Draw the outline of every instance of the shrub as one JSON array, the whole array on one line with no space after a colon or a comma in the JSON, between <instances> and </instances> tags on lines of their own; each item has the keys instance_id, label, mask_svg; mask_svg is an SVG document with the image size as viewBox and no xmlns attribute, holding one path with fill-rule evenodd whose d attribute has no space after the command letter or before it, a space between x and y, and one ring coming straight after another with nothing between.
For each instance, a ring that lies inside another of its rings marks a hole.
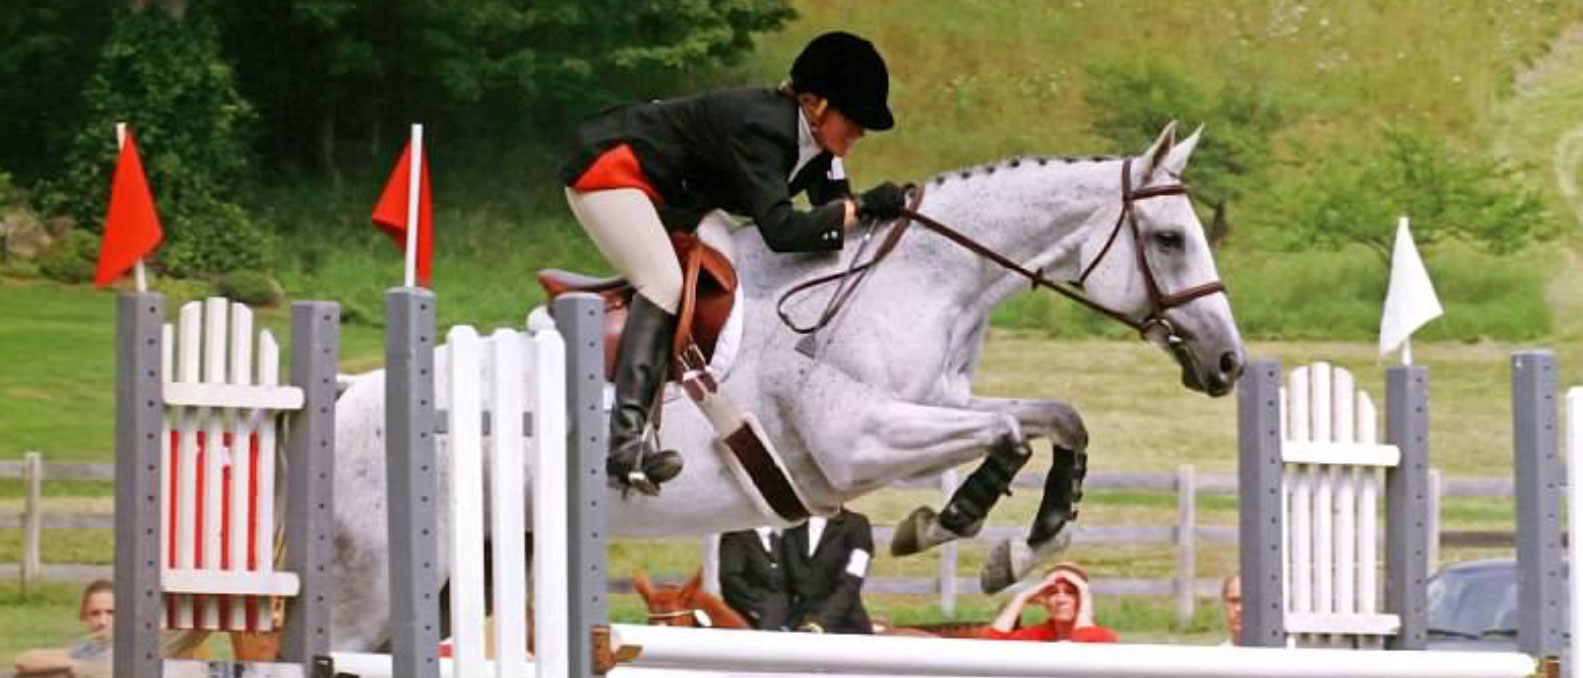
<instances>
[{"instance_id":1,"label":"shrub","mask_svg":"<svg viewBox=\"0 0 1583 678\"><path fill-rule=\"evenodd\" d=\"M94 235L80 230L72 230L39 258L38 265L39 271L47 278L69 284L78 284L93 280L97 264L98 240Z\"/></svg>"},{"instance_id":2,"label":"shrub","mask_svg":"<svg viewBox=\"0 0 1583 678\"><path fill-rule=\"evenodd\" d=\"M216 288L220 294L233 300L253 306L274 306L284 299L284 295L278 284L265 273L255 270L238 270L222 275L216 282Z\"/></svg>"}]
</instances>

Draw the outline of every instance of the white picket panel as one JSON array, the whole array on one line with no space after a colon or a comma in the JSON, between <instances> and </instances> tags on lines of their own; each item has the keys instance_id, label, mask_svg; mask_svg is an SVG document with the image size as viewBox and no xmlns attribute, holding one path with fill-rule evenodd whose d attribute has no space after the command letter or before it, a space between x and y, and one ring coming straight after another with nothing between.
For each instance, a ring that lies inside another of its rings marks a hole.
<instances>
[{"instance_id":1,"label":"white picket panel","mask_svg":"<svg viewBox=\"0 0 1583 678\"><path fill-rule=\"evenodd\" d=\"M279 413L302 408L304 395L300 388L279 385L280 348L269 331L256 332L251 309L218 297L182 305L176 326L164 325L161 362L166 415L162 449L167 505L161 508L163 580L167 594L167 628L270 630L273 624L269 598L300 587L296 574L274 571L275 458Z\"/></svg>"},{"instance_id":2,"label":"white picket panel","mask_svg":"<svg viewBox=\"0 0 1583 678\"><path fill-rule=\"evenodd\" d=\"M529 406L523 393L533 375L524 371L524 363L533 364L532 355L524 356L536 345L519 332L502 328L491 335L490 346L492 365L487 403L492 415L492 428L489 446L493 593L495 662L493 667L498 678L526 676L527 646L525 524L524 443L523 414Z\"/></svg>"},{"instance_id":3,"label":"white picket panel","mask_svg":"<svg viewBox=\"0 0 1583 678\"><path fill-rule=\"evenodd\" d=\"M1283 414L1283 481L1287 487L1285 543L1289 594L1286 607L1289 633L1300 635L1305 645L1331 645L1343 640L1343 636L1379 636L1399 629L1398 616L1378 613L1377 560L1379 481L1381 470L1399 465L1400 453L1394 446L1378 444L1373 402L1347 370L1323 362L1297 368L1289 372Z\"/></svg>"},{"instance_id":4,"label":"white picket panel","mask_svg":"<svg viewBox=\"0 0 1583 678\"><path fill-rule=\"evenodd\" d=\"M448 332L449 410L448 433L450 440L450 496L453 518L447 546L451 554L452 571L449 581L451 602L453 657L459 676L482 676L484 653L483 642L484 608L484 563L482 425L483 415L480 376L482 369L483 350L476 331L470 326L456 326Z\"/></svg>"},{"instance_id":5,"label":"white picket panel","mask_svg":"<svg viewBox=\"0 0 1583 678\"><path fill-rule=\"evenodd\" d=\"M567 532L569 504L567 487L568 457L567 435L566 352L564 341L546 314L537 311L528 321L534 347L529 367L531 380L530 399L534 420L530 449L534 459L533 496L534 559L534 630L536 646L540 648L566 648L570 633L564 621L569 617L570 601L566 582L570 581L569 554L563 549L552 546L570 544ZM539 678L559 678L568 674L565 652L545 652L533 668Z\"/></svg>"}]
</instances>

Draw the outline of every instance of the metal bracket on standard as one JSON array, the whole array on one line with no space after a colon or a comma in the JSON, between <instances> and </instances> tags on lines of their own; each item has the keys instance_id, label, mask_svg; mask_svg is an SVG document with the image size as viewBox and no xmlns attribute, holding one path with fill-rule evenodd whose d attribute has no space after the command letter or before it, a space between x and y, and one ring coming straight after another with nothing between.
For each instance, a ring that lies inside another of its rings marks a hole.
<instances>
[{"instance_id":1,"label":"metal bracket on standard","mask_svg":"<svg viewBox=\"0 0 1583 678\"><path fill-rule=\"evenodd\" d=\"M434 428L435 434L449 434L449 410L436 410L436 418ZM533 413L525 410L522 414L522 436L527 437L533 435ZM490 435L492 428L492 411L482 411L481 430L481 435Z\"/></svg>"},{"instance_id":2,"label":"metal bracket on standard","mask_svg":"<svg viewBox=\"0 0 1583 678\"><path fill-rule=\"evenodd\" d=\"M611 630L609 626L597 625L590 629L593 665L595 674L603 675L608 673L622 663L628 663L636 659L642 652L641 646L627 645L613 648L611 642Z\"/></svg>"}]
</instances>

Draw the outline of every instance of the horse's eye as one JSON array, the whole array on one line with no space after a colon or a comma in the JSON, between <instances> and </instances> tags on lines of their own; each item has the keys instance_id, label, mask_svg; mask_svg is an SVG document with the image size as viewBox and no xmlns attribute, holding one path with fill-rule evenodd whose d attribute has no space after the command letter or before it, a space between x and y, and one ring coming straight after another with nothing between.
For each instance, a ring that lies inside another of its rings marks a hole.
<instances>
[{"instance_id":1,"label":"horse's eye","mask_svg":"<svg viewBox=\"0 0 1583 678\"><path fill-rule=\"evenodd\" d=\"M1182 248L1184 243L1184 237L1180 232L1174 231L1161 231L1153 234L1152 238L1157 246L1163 249L1172 250L1178 250Z\"/></svg>"}]
</instances>

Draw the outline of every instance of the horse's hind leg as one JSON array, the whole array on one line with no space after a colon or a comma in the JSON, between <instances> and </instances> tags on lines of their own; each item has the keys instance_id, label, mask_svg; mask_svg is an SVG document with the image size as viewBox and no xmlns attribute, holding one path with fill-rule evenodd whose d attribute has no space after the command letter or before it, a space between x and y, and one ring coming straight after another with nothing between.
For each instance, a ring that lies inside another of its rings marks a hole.
<instances>
[{"instance_id":1,"label":"horse's hind leg","mask_svg":"<svg viewBox=\"0 0 1583 678\"><path fill-rule=\"evenodd\" d=\"M970 404L973 408L1013 415L1031 437L1049 437L1054 445L1052 464L1046 476L1040 504L1028 536L1025 540L1006 540L996 545L981 572L981 586L987 593L1002 590L1024 576L1042 561L1065 549L1071 538L1066 529L1077 517L1087 470L1087 431L1074 408L1062 401L976 398Z\"/></svg>"}]
</instances>

